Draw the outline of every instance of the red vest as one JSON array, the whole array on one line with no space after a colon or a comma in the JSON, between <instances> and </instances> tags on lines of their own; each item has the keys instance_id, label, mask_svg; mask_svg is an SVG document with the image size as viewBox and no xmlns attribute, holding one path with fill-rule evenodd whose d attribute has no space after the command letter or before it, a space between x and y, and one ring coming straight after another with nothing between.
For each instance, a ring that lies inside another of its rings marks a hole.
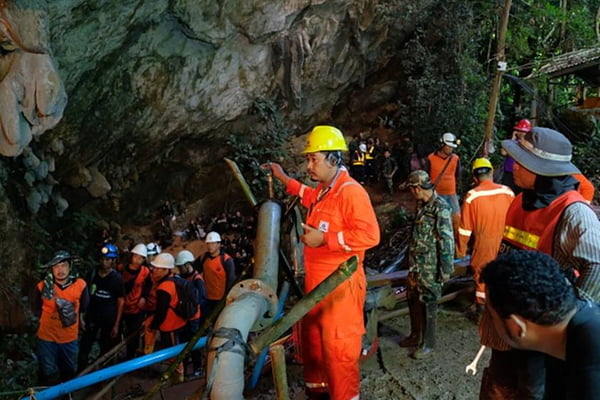
<instances>
[{"instance_id":1,"label":"red vest","mask_svg":"<svg viewBox=\"0 0 600 400\"><path fill-rule=\"evenodd\" d=\"M79 311L81 294L86 289L86 284L83 279L77 278L72 284L63 290L58 285L54 284L54 296L51 300L42 296L42 313L40 317L39 326L37 333L37 337L46 341L58 343L68 343L77 339L79 326ZM57 297L62 298L71 302L75 303L76 312L78 317L76 323L68 327L63 327L59 317L56 302ZM44 282L40 281L37 286L38 290L42 293Z\"/></svg>"},{"instance_id":2,"label":"red vest","mask_svg":"<svg viewBox=\"0 0 600 400\"><path fill-rule=\"evenodd\" d=\"M523 194L519 194L511 204L507 214L504 232L503 241L519 249L532 250L537 250L552 256L553 254L553 244L555 228L566 207L575 202L586 202L583 198L577 191L571 190L554 199L549 206L532 211L525 211L522 206Z\"/></svg>"}]
</instances>

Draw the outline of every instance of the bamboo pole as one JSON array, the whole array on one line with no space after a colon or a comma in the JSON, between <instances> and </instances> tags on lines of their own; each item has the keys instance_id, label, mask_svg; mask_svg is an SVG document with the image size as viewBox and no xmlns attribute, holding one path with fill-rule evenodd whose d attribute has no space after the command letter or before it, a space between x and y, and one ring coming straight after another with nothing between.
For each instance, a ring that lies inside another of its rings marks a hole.
<instances>
[{"instance_id":1,"label":"bamboo pole","mask_svg":"<svg viewBox=\"0 0 600 400\"><path fill-rule=\"evenodd\" d=\"M277 400L290 400L288 389L288 385L286 371L285 351L283 345L273 345L269 347L269 353L271 357L273 369L272 369L273 379L276 391L276 396Z\"/></svg>"}]
</instances>

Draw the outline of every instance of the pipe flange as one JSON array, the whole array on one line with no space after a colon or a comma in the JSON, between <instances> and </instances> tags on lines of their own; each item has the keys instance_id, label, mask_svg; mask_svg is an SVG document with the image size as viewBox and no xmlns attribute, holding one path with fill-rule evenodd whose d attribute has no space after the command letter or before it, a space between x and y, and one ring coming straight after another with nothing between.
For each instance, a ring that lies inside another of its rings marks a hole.
<instances>
[{"instance_id":1,"label":"pipe flange","mask_svg":"<svg viewBox=\"0 0 600 400\"><path fill-rule=\"evenodd\" d=\"M254 324L251 329L252 332L259 331L271 325L276 315L278 307L278 297L274 290L262 280L251 278L238 283L232 287L227 296L227 305L234 301L242 295L246 293L252 293L257 294L266 299L269 306L269 308Z\"/></svg>"}]
</instances>

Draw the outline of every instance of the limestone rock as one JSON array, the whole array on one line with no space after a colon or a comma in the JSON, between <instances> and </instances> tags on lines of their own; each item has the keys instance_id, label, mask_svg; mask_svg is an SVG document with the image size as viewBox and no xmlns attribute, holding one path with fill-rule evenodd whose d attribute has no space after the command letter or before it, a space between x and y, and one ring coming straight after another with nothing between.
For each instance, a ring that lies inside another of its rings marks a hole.
<instances>
[{"instance_id":1,"label":"limestone rock","mask_svg":"<svg viewBox=\"0 0 600 400\"><path fill-rule=\"evenodd\" d=\"M86 189L90 195L94 198L99 198L104 196L111 190L111 186L108 181L100 171L95 166L89 169L91 176L91 181Z\"/></svg>"}]
</instances>

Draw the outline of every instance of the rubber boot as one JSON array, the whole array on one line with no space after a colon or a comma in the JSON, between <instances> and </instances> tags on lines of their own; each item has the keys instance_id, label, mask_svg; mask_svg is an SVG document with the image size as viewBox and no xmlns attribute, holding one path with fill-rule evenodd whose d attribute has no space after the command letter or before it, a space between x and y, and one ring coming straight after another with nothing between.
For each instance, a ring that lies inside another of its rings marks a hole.
<instances>
[{"instance_id":1,"label":"rubber boot","mask_svg":"<svg viewBox=\"0 0 600 400\"><path fill-rule=\"evenodd\" d=\"M429 357L433 352L435 344L435 336L437 313L437 302L424 303L425 314L423 338L422 342L418 349L413 354L413 358L418 359L423 359Z\"/></svg>"},{"instance_id":2,"label":"rubber boot","mask_svg":"<svg viewBox=\"0 0 600 400\"><path fill-rule=\"evenodd\" d=\"M411 330L410 335L403 339L399 343L400 347L414 347L419 345L422 339L422 331L423 319L424 311L422 307L423 303L420 302L417 298L413 298L409 296L408 299L409 313Z\"/></svg>"}]
</instances>

